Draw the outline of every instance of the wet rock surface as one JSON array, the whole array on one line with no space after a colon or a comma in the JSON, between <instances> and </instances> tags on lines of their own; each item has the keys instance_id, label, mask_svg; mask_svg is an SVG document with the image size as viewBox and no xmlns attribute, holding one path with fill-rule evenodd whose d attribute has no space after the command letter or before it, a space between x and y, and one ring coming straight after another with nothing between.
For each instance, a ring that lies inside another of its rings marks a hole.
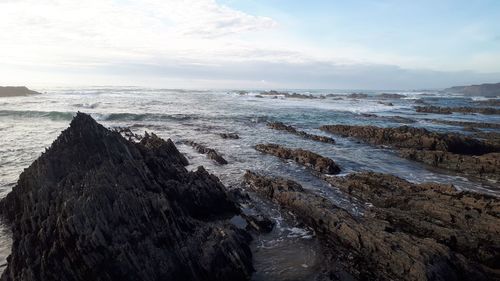
<instances>
[{"instance_id":1,"label":"wet rock surface","mask_svg":"<svg viewBox=\"0 0 500 281\"><path fill-rule=\"evenodd\" d=\"M428 106L419 106L415 107L416 112L425 113L448 114L452 114L453 112L460 113L476 113L488 115L499 115L500 113L500 109L487 107L448 107Z\"/></svg>"},{"instance_id":2,"label":"wet rock surface","mask_svg":"<svg viewBox=\"0 0 500 281\"><path fill-rule=\"evenodd\" d=\"M498 123L475 122L467 121L444 120L435 119L427 119L425 120L433 123L450 125L455 126L459 126L475 128L485 128L500 129L500 124Z\"/></svg>"},{"instance_id":3,"label":"wet rock surface","mask_svg":"<svg viewBox=\"0 0 500 281\"><path fill-rule=\"evenodd\" d=\"M195 142L193 141L188 140L181 142L192 147L197 151L202 154L206 154L207 158L211 159L218 163L218 164L223 165L228 164L228 163L215 149L209 148L204 145Z\"/></svg>"},{"instance_id":4,"label":"wet rock surface","mask_svg":"<svg viewBox=\"0 0 500 281\"><path fill-rule=\"evenodd\" d=\"M292 149L288 148L275 144L259 144L254 148L261 152L272 155L284 159L288 159L293 160L298 163L309 167L315 171L320 173L331 174L336 174L341 171L340 167L331 159L312 152L307 150L299 149Z\"/></svg>"},{"instance_id":5,"label":"wet rock surface","mask_svg":"<svg viewBox=\"0 0 500 281\"><path fill-rule=\"evenodd\" d=\"M407 148L423 150L438 150L460 154L473 155L479 155L494 152L500 152L500 147L469 137L457 134L446 134L434 132L425 129L406 126L391 128L383 128L372 126L333 125L320 126L321 130L347 137L354 137L376 145L390 145L399 148Z\"/></svg>"},{"instance_id":6,"label":"wet rock surface","mask_svg":"<svg viewBox=\"0 0 500 281\"><path fill-rule=\"evenodd\" d=\"M238 139L240 138L238 134L234 133L219 133L219 136L224 139Z\"/></svg>"},{"instance_id":7,"label":"wet rock surface","mask_svg":"<svg viewBox=\"0 0 500 281\"><path fill-rule=\"evenodd\" d=\"M152 134L143 138L140 143L131 142L98 124L88 115L78 113L69 126L54 142L50 148L22 173L16 186L0 203L2 216L12 228L13 244L7 267L2 276L2 280L234 280L248 280L252 270L251 254L248 244L251 237L244 231L236 228L227 222L228 218L238 213L239 209L227 196L225 188L215 176L209 174L201 166L197 171L189 172L183 166L188 162L177 150L171 141L165 141Z\"/></svg>"},{"instance_id":8,"label":"wet rock surface","mask_svg":"<svg viewBox=\"0 0 500 281\"><path fill-rule=\"evenodd\" d=\"M468 175L500 182L500 153L491 153L478 156L463 155L445 152L446 151L432 151L409 149L403 149L399 152L402 157L427 164L439 168L450 170Z\"/></svg>"},{"instance_id":9,"label":"wet rock surface","mask_svg":"<svg viewBox=\"0 0 500 281\"><path fill-rule=\"evenodd\" d=\"M306 139L310 139L315 141L334 144L336 142L333 138L311 134L303 131L298 130L292 126L291 125L287 125L281 122L269 122L271 123L267 123L267 127L277 130L289 132L289 133L297 135Z\"/></svg>"},{"instance_id":10,"label":"wet rock surface","mask_svg":"<svg viewBox=\"0 0 500 281\"><path fill-rule=\"evenodd\" d=\"M395 128L382 128L371 126L327 125L320 128L325 131L347 137L353 137L377 145L388 145L401 150L400 155L409 159L425 163L433 166L450 170L472 176L494 180L498 180L499 176L497 171L500 171L500 160L499 156L500 148L499 144L491 141L484 141L469 137L457 134L445 134L432 132L422 128L416 128L404 126Z\"/></svg>"},{"instance_id":11,"label":"wet rock surface","mask_svg":"<svg viewBox=\"0 0 500 281\"><path fill-rule=\"evenodd\" d=\"M344 210L332 204L330 200L305 190L296 182L282 178L265 177L248 171L244 177L244 182L252 189L290 211L299 219L314 229L324 244L326 252L324 266L325 280L487 280L498 278L499 233L499 202L497 198L474 194L456 192L451 186L431 184L415 185L389 175L365 173L352 175L346 178L334 177L325 177L335 186L349 193L360 200L373 203L374 207L367 209L363 217L356 217Z\"/></svg>"}]
</instances>

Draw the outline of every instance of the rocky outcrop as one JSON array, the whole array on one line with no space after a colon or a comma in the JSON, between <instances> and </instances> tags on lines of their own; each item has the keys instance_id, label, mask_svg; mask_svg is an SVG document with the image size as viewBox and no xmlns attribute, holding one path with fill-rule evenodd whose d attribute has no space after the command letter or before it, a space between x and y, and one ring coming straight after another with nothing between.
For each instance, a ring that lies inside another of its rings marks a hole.
<instances>
[{"instance_id":1,"label":"rocky outcrop","mask_svg":"<svg viewBox=\"0 0 500 281\"><path fill-rule=\"evenodd\" d=\"M298 163L309 167L317 172L321 173L332 174L336 174L340 172L340 168L332 159L324 157L320 155L307 150L299 149L291 149L275 144L259 144L255 146L255 149L261 152L275 156L284 159L289 159L293 160Z\"/></svg>"},{"instance_id":2,"label":"rocky outcrop","mask_svg":"<svg viewBox=\"0 0 500 281\"><path fill-rule=\"evenodd\" d=\"M447 186L437 187L431 185L419 187L423 193L430 192L425 196L432 196L435 188L437 193L443 193L442 204L434 209L424 207L432 205L421 197L407 205L397 197L392 201L388 195L387 201L375 202L378 206L366 211L364 217L355 217L348 212L335 206L328 199L304 190L298 183L287 179L264 177L248 171L243 178L247 186L291 212L300 220L314 229L330 253L325 261L325 267L330 278L336 280L340 279L339 272L346 271L357 280L487 280L491 277L499 277L490 268L497 268L489 264L498 254L498 200L486 197L457 195ZM353 195L362 194L359 198L365 200L364 193L375 193L369 199L377 199L377 191L398 193L398 186L387 185L388 191L364 188L364 185L349 185L342 183L344 190L351 191ZM441 218L454 227L448 231L436 218ZM421 232L415 227L405 223L417 223L422 224ZM412 216L412 206L416 204L418 216ZM444 195L457 199L450 203L445 200ZM470 223L472 229L464 228L465 233L460 233L460 229ZM434 225L441 233L426 233L427 230L434 230ZM453 206L452 211L444 208L449 205ZM471 209L461 212L460 207ZM495 244L482 245L487 241ZM451 213L458 216L445 217ZM375 174L373 179L376 184L377 178ZM447 238L441 241L435 238Z\"/></svg>"},{"instance_id":3,"label":"rocky outcrop","mask_svg":"<svg viewBox=\"0 0 500 281\"><path fill-rule=\"evenodd\" d=\"M380 94L375 96L375 97L385 99L400 99L405 97L405 95L398 94L392 93L382 93Z\"/></svg>"},{"instance_id":4,"label":"rocky outcrop","mask_svg":"<svg viewBox=\"0 0 500 281\"><path fill-rule=\"evenodd\" d=\"M435 119L425 119L425 120L433 123L450 125L455 126L461 126L469 128L489 128L500 129L500 124L498 123L475 122L463 121L449 120Z\"/></svg>"},{"instance_id":5,"label":"rocky outcrop","mask_svg":"<svg viewBox=\"0 0 500 281\"><path fill-rule=\"evenodd\" d=\"M367 172L363 173L351 174L345 177L323 177L334 186L365 202L369 202L375 206L370 211L375 217L391 223L392 231L404 232L419 238L430 238L465 256L468 260L480 263L488 272L500 269L500 199L496 197L473 193L456 191L452 185L430 183L414 184L394 176L385 174Z\"/></svg>"},{"instance_id":6,"label":"rocky outcrop","mask_svg":"<svg viewBox=\"0 0 500 281\"><path fill-rule=\"evenodd\" d=\"M23 96L27 96L40 94L41 93L31 90L24 86L15 87L13 86L6 86L4 87L0 86L0 97L8 97Z\"/></svg>"},{"instance_id":7,"label":"rocky outcrop","mask_svg":"<svg viewBox=\"0 0 500 281\"><path fill-rule=\"evenodd\" d=\"M187 161L177 150L171 141L165 141L153 135L148 135L138 143L132 142L98 124L88 115L78 113L71 124L37 160L22 173L17 184L0 204L2 215L11 226L14 246L1 280L103 280L248 280L252 270L248 234L225 221L239 212L238 207L229 199L221 182L201 167L192 173L183 168Z\"/></svg>"},{"instance_id":8,"label":"rocky outcrop","mask_svg":"<svg viewBox=\"0 0 500 281\"><path fill-rule=\"evenodd\" d=\"M240 138L238 134L234 133L219 133L219 136L224 139L238 139Z\"/></svg>"},{"instance_id":9,"label":"rocky outcrop","mask_svg":"<svg viewBox=\"0 0 500 281\"><path fill-rule=\"evenodd\" d=\"M500 96L500 83L495 83L497 84L485 84L465 86L455 86L444 90L445 92L458 93L459 93L470 96L486 96L491 97Z\"/></svg>"},{"instance_id":10,"label":"rocky outcrop","mask_svg":"<svg viewBox=\"0 0 500 281\"><path fill-rule=\"evenodd\" d=\"M206 154L207 158L213 160L219 164L222 165L228 164L228 163L215 149L209 148L204 145L197 143L193 141L188 140L181 142L192 147L197 151L202 154Z\"/></svg>"},{"instance_id":11,"label":"rocky outcrop","mask_svg":"<svg viewBox=\"0 0 500 281\"><path fill-rule=\"evenodd\" d=\"M289 133L297 135L306 139L314 140L315 141L334 144L336 142L333 138L311 134L303 131L298 130L292 126L291 125L287 125L281 122L269 122L271 123L267 123L267 127L277 130L289 132Z\"/></svg>"},{"instance_id":12,"label":"rocky outcrop","mask_svg":"<svg viewBox=\"0 0 500 281\"><path fill-rule=\"evenodd\" d=\"M374 114L368 113L362 113L361 116L366 118L375 119L383 121L385 121L397 123L404 123L409 124L414 123L417 121L415 120L410 118L399 116L382 116Z\"/></svg>"},{"instance_id":13,"label":"rocky outcrop","mask_svg":"<svg viewBox=\"0 0 500 281\"><path fill-rule=\"evenodd\" d=\"M402 157L427 164L436 167L462 173L466 175L489 179L495 181L500 181L500 153L492 153L484 154L479 156L463 155L445 152L446 151L433 151L409 149L403 149L399 152Z\"/></svg>"},{"instance_id":14,"label":"rocky outcrop","mask_svg":"<svg viewBox=\"0 0 500 281\"><path fill-rule=\"evenodd\" d=\"M425 113L448 114L452 114L453 112L462 113L478 113L488 115L499 115L500 113L500 109L487 107L448 107L428 106L419 106L415 107L416 112Z\"/></svg>"},{"instance_id":15,"label":"rocky outcrop","mask_svg":"<svg viewBox=\"0 0 500 281\"><path fill-rule=\"evenodd\" d=\"M270 96L274 98L279 96L287 98L306 99L323 99L326 97L323 95L319 96L315 96L311 94L304 94L296 93L282 92L271 90L272 91L267 91L261 92L258 96L262 97L266 96Z\"/></svg>"},{"instance_id":16,"label":"rocky outcrop","mask_svg":"<svg viewBox=\"0 0 500 281\"><path fill-rule=\"evenodd\" d=\"M418 128L406 126L391 128L383 128L372 126L333 125L327 125L320 127L321 130L346 137L353 137L367 142L372 144L381 145L389 145L398 148L406 148L422 150L436 150L468 155L480 155L493 152L500 152L500 147L492 145L476 139L457 134L445 134L429 131L423 128Z\"/></svg>"},{"instance_id":17,"label":"rocky outcrop","mask_svg":"<svg viewBox=\"0 0 500 281\"><path fill-rule=\"evenodd\" d=\"M472 176L493 180L497 180L498 176L496 171L500 171L500 161L499 156L500 148L500 144L490 141L483 141L473 138L457 134L443 134L426 130L422 128L416 128L404 126L395 128L382 128L371 126L327 125L319 129L346 137L353 137L377 145L388 145L400 150L400 155L409 159L425 163L433 166L450 170Z\"/></svg>"}]
</instances>

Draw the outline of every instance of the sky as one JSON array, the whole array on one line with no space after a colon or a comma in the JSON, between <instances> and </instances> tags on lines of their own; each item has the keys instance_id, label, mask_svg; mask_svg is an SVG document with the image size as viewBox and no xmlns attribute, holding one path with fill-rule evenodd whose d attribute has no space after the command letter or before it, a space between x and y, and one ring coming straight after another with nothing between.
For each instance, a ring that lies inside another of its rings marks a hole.
<instances>
[{"instance_id":1,"label":"sky","mask_svg":"<svg viewBox=\"0 0 500 281\"><path fill-rule=\"evenodd\" d=\"M432 1L380 0L341 1L333 0L302 1L296 0L30 0L0 0L0 85L70 86L103 85L143 86L173 88L216 88L263 89L278 88L343 89L425 89L500 81L500 0L436 0Z\"/></svg>"}]
</instances>

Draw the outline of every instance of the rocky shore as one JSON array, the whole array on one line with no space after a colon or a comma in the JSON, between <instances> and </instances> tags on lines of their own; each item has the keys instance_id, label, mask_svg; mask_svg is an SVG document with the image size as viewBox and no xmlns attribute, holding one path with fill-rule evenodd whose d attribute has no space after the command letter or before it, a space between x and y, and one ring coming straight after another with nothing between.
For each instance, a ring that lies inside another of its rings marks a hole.
<instances>
[{"instance_id":1,"label":"rocky shore","mask_svg":"<svg viewBox=\"0 0 500 281\"><path fill-rule=\"evenodd\" d=\"M244 177L245 183L253 190L291 212L307 225L315 229L325 246L325 257L323 272L328 280L492 280L500 277L497 271L500 251L500 242L498 238L500 233L500 203L497 198L474 194L463 193L455 191L452 186L431 184L415 185L389 175L369 173L354 174L345 178L337 177L324 177L332 184L360 200L372 203L374 207L367 209L362 217L357 217L336 206L326 198L305 190L300 184L290 180L263 176L248 171Z\"/></svg>"},{"instance_id":2,"label":"rocky shore","mask_svg":"<svg viewBox=\"0 0 500 281\"><path fill-rule=\"evenodd\" d=\"M346 137L353 137L375 145L385 145L393 147L400 151L400 155L409 159L425 163L433 166L450 170L471 176L498 181L500 178L500 146L496 142L484 141L457 134L445 134L432 132L422 128L416 128L405 126L394 128L382 128L371 126L329 125L325 125L319 129Z\"/></svg>"},{"instance_id":3,"label":"rocky shore","mask_svg":"<svg viewBox=\"0 0 500 281\"><path fill-rule=\"evenodd\" d=\"M228 163L215 149L209 148L204 145L195 142L193 141L187 140L182 142L183 143L192 147L197 151L202 154L206 154L206 158L213 160L219 164L224 165L228 164Z\"/></svg>"},{"instance_id":4,"label":"rocky shore","mask_svg":"<svg viewBox=\"0 0 500 281\"><path fill-rule=\"evenodd\" d=\"M324 157L320 155L307 150L299 149L292 149L288 148L275 144L259 144L254 148L261 152L272 155L284 159L288 159L293 160L298 163L310 168L317 172L321 173L330 174L338 174L341 170L340 168L332 159Z\"/></svg>"},{"instance_id":5,"label":"rocky shore","mask_svg":"<svg viewBox=\"0 0 500 281\"><path fill-rule=\"evenodd\" d=\"M488 107L448 107L428 106L419 106L415 107L416 112L424 113L447 114L451 114L455 112L458 113L476 113L488 115L499 115L500 113L500 109Z\"/></svg>"},{"instance_id":6,"label":"rocky shore","mask_svg":"<svg viewBox=\"0 0 500 281\"><path fill-rule=\"evenodd\" d=\"M287 125L281 122L269 122L271 123L267 123L267 127L273 129L283 131L285 131L292 134L297 135L306 139L308 139L320 142L335 144L335 140L333 138L311 134L303 131L298 130L292 126L291 125Z\"/></svg>"},{"instance_id":7,"label":"rocky shore","mask_svg":"<svg viewBox=\"0 0 500 281\"><path fill-rule=\"evenodd\" d=\"M251 238L246 232L235 227L226 220L240 212L238 206L227 196L225 188L215 176L209 174L201 167L191 173L183 167L188 162L171 141L165 141L154 135L147 136L138 143L128 141L117 132L111 131L96 123L90 116L79 113L45 153L22 173L16 186L0 203L1 216L11 226L13 238L12 252L1 280L215 280L249 280L252 270L251 252L248 246Z\"/></svg>"}]
</instances>

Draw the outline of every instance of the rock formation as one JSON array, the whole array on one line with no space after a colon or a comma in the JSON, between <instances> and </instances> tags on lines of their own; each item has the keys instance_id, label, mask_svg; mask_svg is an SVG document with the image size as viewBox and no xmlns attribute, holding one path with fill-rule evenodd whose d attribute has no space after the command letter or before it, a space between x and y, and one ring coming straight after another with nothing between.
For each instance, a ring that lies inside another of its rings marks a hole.
<instances>
[{"instance_id":1,"label":"rock formation","mask_svg":"<svg viewBox=\"0 0 500 281\"><path fill-rule=\"evenodd\" d=\"M207 158L211 159L218 163L218 164L223 165L228 164L228 163L215 149L209 148L204 145L197 143L193 141L188 140L181 142L192 147L197 151L202 154L206 154Z\"/></svg>"},{"instance_id":2,"label":"rock formation","mask_svg":"<svg viewBox=\"0 0 500 281\"><path fill-rule=\"evenodd\" d=\"M498 278L499 242L500 205L497 198L455 192L451 187L430 184L416 186L398 179L379 174L368 174L369 182L363 181L364 174L332 182L336 185L362 200L373 200L375 207L368 209L362 217L355 217L348 212L334 205L328 199L304 190L298 183L287 179L261 176L248 171L243 178L247 186L278 204L295 215L300 220L314 229L325 245L328 255L324 265L330 279L337 280L347 272L355 279L360 280L490 280L487 278Z\"/></svg>"},{"instance_id":3,"label":"rock formation","mask_svg":"<svg viewBox=\"0 0 500 281\"><path fill-rule=\"evenodd\" d=\"M23 96L36 95L41 93L38 93L38 92L31 90L26 87L22 86L19 87L7 86L4 87L0 86L0 97L6 97Z\"/></svg>"},{"instance_id":4,"label":"rock formation","mask_svg":"<svg viewBox=\"0 0 500 281\"><path fill-rule=\"evenodd\" d=\"M335 140L334 139L329 137L316 135L307 133L307 132L297 130L297 129L290 125L287 125L281 122L269 122L271 123L267 123L267 127L271 128L272 129L284 131L297 135L306 139L310 139L315 141L334 144Z\"/></svg>"},{"instance_id":5,"label":"rock formation","mask_svg":"<svg viewBox=\"0 0 500 281\"><path fill-rule=\"evenodd\" d=\"M394 128L382 128L371 126L327 125L320 128L325 131L347 137L353 137L377 145L388 145L400 149L400 153L403 157L438 167L443 168L477 177L495 180L499 180L500 162L500 144L489 141L483 141L473 138L457 134L443 134L426 130L422 128L416 128L405 126Z\"/></svg>"},{"instance_id":6,"label":"rock formation","mask_svg":"<svg viewBox=\"0 0 500 281\"><path fill-rule=\"evenodd\" d=\"M452 114L453 112L462 113L478 113L488 115L499 115L500 113L500 109L488 107L448 107L428 106L419 106L415 107L416 112L425 113L448 114Z\"/></svg>"},{"instance_id":7,"label":"rock formation","mask_svg":"<svg viewBox=\"0 0 500 281\"><path fill-rule=\"evenodd\" d=\"M487 128L500 129L500 124L498 123L475 122L465 121L447 120L437 119L425 119L425 120L433 123L450 125L455 126L459 126L477 128Z\"/></svg>"},{"instance_id":8,"label":"rock formation","mask_svg":"<svg viewBox=\"0 0 500 281\"><path fill-rule=\"evenodd\" d=\"M219 133L219 136L224 139L238 139L240 138L238 134L234 133Z\"/></svg>"},{"instance_id":9,"label":"rock formation","mask_svg":"<svg viewBox=\"0 0 500 281\"><path fill-rule=\"evenodd\" d=\"M254 148L261 152L279 157L283 159L290 159L296 162L311 168L317 172L321 173L332 174L336 174L340 172L340 168L332 159L324 157L320 155L307 150L299 149L291 149L275 144L259 144Z\"/></svg>"},{"instance_id":10,"label":"rock formation","mask_svg":"<svg viewBox=\"0 0 500 281\"><path fill-rule=\"evenodd\" d=\"M252 270L251 253L248 245L250 238L247 233L227 223L227 219L239 213L239 209L227 196L225 188L215 176L209 174L201 166L197 171L189 172L183 167L188 163L171 141L164 141L154 135L147 135L138 143L128 141L117 132L110 131L98 124L88 115L78 113L71 124L37 160L22 173L17 184L0 204L1 214L12 227L13 239L12 253L1 279L5 281L16 280L59 280L63 281L90 280L248 280Z\"/></svg>"}]
</instances>

